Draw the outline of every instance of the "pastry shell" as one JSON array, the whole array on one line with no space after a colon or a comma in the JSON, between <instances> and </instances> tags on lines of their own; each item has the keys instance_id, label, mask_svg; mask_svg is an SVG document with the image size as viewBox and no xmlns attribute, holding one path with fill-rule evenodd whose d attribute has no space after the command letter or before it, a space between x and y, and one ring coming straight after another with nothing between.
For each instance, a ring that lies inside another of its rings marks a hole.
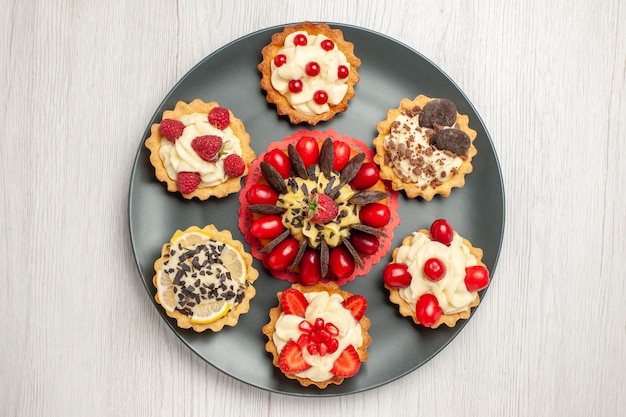
<instances>
[{"instance_id":1,"label":"pastry shell","mask_svg":"<svg viewBox=\"0 0 626 417\"><path fill-rule=\"evenodd\" d=\"M415 99L411 100L407 98L402 99L398 108L388 110L386 120L377 123L378 136L373 141L376 152L374 162L379 165L381 178L390 181L394 190L398 191L403 190L408 198L421 197L429 202L436 195L448 197L453 187L463 187L465 183L465 175L473 171L472 158L478 153L473 143L478 133L469 127L469 117L457 113L456 128L466 133L469 137L471 142L466 157L458 168L458 172L452 175L435 187L429 185L424 189L415 183L405 182L394 172L393 168L385 163L386 150L384 146L385 137L389 135L394 121L402 113L417 106L421 108L434 99L423 95L418 95Z\"/></svg>"},{"instance_id":2,"label":"pastry shell","mask_svg":"<svg viewBox=\"0 0 626 417\"><path fill-rule=\"evenodd\" d=\"M150 151L150 161L154 168L157 179L167 184L167 190L171 192L178 192L177 180L170 177L159 153L163 137L159 128L160 124L156 123L151 125L151 135L145 140L145 145ZM191 193L181 195L187 199L197 198L201 200L206 200L212 197L222 198L241 189L241 177L230 177L224 182L212 187L199 187ZM205 102L199 99L195 99L189 103L178 101L173 110L167 110L163 112L162 119L177 119L186 114L199 113L208 113L214 108L220 105L216 102ZM230 127L235 135L240 141L242 152L241 156L246 166L243 176L247 175L250 162L257 156L250 146L250 137L246 130L242 121L234 116L229 108L230 120Z\"/></svg>"},{"instance_id":3,"label":"pastry shell","mask_svg":"<svg viewBox=\"0 0 626 417\"><path fill-rule=\"evenodd\" d=\"M459 320L469 318L471 314L471 309L479 305L480 301L480 297L478 293L473 302L469 304L465 310L452 314L442 314L439 320L435 325L430 327L434 329L444 324L449 327L454 327ZM415 324L420 324L415 312L411 308L408 302L401 297L399 293L399 289L384 285L389 292L389 300L399 306L399 311L402 316L412 318ZM467 239L463 238L463 244L467 246L470 252L476 259L478 265L486 266L482 262L483 251L479 248L474 247ZM408 235L402 241L401 246L407 246L411 245L412 235ZM399 248L395 248L392 253L392 263L396 263L396 256ZM422 229L417 232L430 235L429 230Z\"/></svg>"},{"instance_id":4,"label":"pastry shell","mask_svg":"<svg viewBox=\"0 0 626 417\"><path fill-rule=\"evenodd\" d=\"M194 232L200 232L208 235L213 239L220 242L225 243L237 250L243 258L247 270L245 291L241 302L229 310L227 314L213 322L204 324L197 323L193 323L188 315L178 310L170 311L164 309L167 315L176 320L178 327L184 329L192 329L197 332L201 332L208 330L215 332L222 330L224 326L235 326L238 322L240 315L248 312L250 307L250 300L255 297L256 291L252 284L259 276L258 272L252 265L252 256L246 252L243 245L240 241L233 239L229 230L220 231L213 225L208 225L201 229L196 226L192 226L183 231L177 230L174 235L180 233L182 234ZM165 261L169 258L170 241L162 245L161 255L154 263L155 274L153 277L153 285L157 289L157 276L156 272L162 269ZM155 295L155 299L158 304L161 304L157 290Z\"/></svg>"},{"instance_id":5,"label":"pastry shell","mask_svg":"<svg viewBox=\"0 0 626 417\"><path fill-rule=\"evenodd\" d=\"M276 330L276 323L282 312L281 301L282 292L277 293L278 301L278 306L271 309L269 313L270 322L262 328L262 332L267 336L268 340L265 346L266 351L272 354L273 358L272 363L279 369L279 353L276 346L273 341L273 335ZM303 293L310 292L321 292L325 291L331 294L340 294L345 300L354 294L342 290L334 283L330 282L328 283L318 283L311 286L305 286L298 284L293 284L292 288L299 290ZM371 322L367 317L364 316L358 321L362 332L363 344L356 350L362 363L368 360L367 348L371 343L372 340L368 332ZM317 382L307 378L303 378L293 374L283 374L288 378L297 380L302 386L306 386L314 385L321 389L325 389L331 384L341 384L345 378L336 376L324 381Z\"/></svg>"},{"instance_id":6,"label":"pastry shell","mask_svg":"<svg viewBox=\"0 0 626 417\"><path fill-rule=\"evenodd\" d=\"M305 122L315 126L318 122L331 120L337 113L346 111L348 107L348 101L354 97L355 93L354 86L360 79L357 69L361 64L360 59L355 56L353 43L346 41L340 29L332 29L327 23L314 23L306 21L299 24L285 27L283 31L272 35L271 42L262 49L262 61L257 67L262 76L260 83L261 88L266 91L266 101L275 105L278 114L287 116L292 124L297 124ZM333 40L338 49L345 55L350 67L350 71L346 83L348 89L342 101L334 105L329 105L329 111L315 115L308 115L298 111L292 107L287 98L274 88L271 82L271 64L278 52L283 46L287 36L296 31L305 31L312 35L321 34Z\"/></svg>"}]
</instances>

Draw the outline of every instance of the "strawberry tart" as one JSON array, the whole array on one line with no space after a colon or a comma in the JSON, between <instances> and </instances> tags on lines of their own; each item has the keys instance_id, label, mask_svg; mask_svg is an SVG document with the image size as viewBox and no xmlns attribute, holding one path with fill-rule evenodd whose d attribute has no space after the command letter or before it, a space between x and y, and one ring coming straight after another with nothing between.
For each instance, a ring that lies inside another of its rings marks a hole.
<instances>
[{"instance_id":1,"label":"strawberry tart","mask_svg":"<svg viewBox=\"0 0 626 417\"><path fill-rule=\"evenodd\" d=\"M323 390L330 384L341 384L344 380L357 374L363 362L368 359L367 348L371 342L369 334L370 320L364 316L367 306L366 298L343 291L334 283L323 284L319 283L313 286L303 286L296 284L282 292L278 293L279 305L270 310L270 322L263 327L263 332L268 338L265 348L273 357L273 363L288 378L298 380L301 385L306 386L314 385Z\"/></svg>"},{"instance_id":2,"label":"strawberry tart","mask_svg":"<svg viewBox=\"0 0 626 417\"><path fill-rule=\"evenodd\" d=\"M431 225L430 230L420 230L404 238L400 247L393 250L391 263L386 266L383 272L384 285L389 291L390 302L398 305L401 315L412 318L416 324L434 328L443 324L453 328L458 320L470 318L471 309L479 305L480 297L478 293L489 285L490 280L488 270L482 262L482 250L473 246L469 241L458 234L446 219L437 219Z\"/></svg>"},{"instance_id":3,"label":"strawberry tart","mask_svg":"<svg viewBox=\"0 0 626 417\"><path fill-rule=\"evenodd\" d=\"M311 125L332 119L337 113L346 111L349 101L354 95L354 86L360 79L357 69L362 62L354 54L354 47L352 43L345 41L341 29L332 29L325 23L304 22L300 24L286 27L283 31L272 36L271 43L264 47L262 51L263 61L257 66L262 75L260 85L266 92L266 102L275 104L279 115L287 115L293 124L305 122Z\"/></svg>"},{"instance_id":4,"label":"strawberry tart","mask_svg":"<svg viewBox=\"0 0 626 417\"><path fill-rule=\"evenodd\" d=\"M469 117L458 113L455 105L451 100L443 98L434 99L420 95L413 100L403 99L398 108L388 110L387 119L377 124L378 135L373 141L376 151L375 161L380 167L382 178L391 182L394 190L403 190L409 198L421 197L429 202L436 195L449 196L452 188L465 186L465 175L473 171L472 158L478 153L473 143L477 132L468 127Z\"/></svg>"},{"instance_id":5,"label":"strawberry tart","mask_svg":"<svg viewBox=\"0 0 626 417\"><path fill-rule=\"evenodd\" d=\"M157 179L167 184L168 191L180 193L186 199L197 198L204 201L213 196L220 198L241 190L241 177L247 174L249 164L256 156L250 145L250 137L240 119L236 118L229 109L220 106L215 102L206 103L197 99L189 103L179 101L173 110L168 110L163 113L161 122L151 125L151 134L144 143L150 151L150 161L154 168Z\"/></svg>"},{"instance_id":6,"label":"strawberry tart","mask_svg":"<svg viewBox=\"0 0 626 417\"><path fill-rule=\"evenodd\" d=\"M361 142L330 130L322 132L302 130L282 141L270 144L269 149L251 164L250 171L239 197L240 205L239 227L251 247L252 254L277 278L308 285L334 280L339 286L367 272L389 250L394 229L399 223L397 193L388 189L380 179L378 169L371 159L374 153Z\"/></svg>"}]
</instances>

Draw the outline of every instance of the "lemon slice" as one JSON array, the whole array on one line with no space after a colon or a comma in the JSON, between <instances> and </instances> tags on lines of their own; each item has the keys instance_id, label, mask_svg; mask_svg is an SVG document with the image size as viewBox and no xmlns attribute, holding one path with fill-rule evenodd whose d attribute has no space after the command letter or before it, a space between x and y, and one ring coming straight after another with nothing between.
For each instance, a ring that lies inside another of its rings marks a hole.
<instances>
[{"instance_id":1,"label":"lemon slice","mask_svg":"<svg viewBox=\"0 0 626 417\"><path fill-rule=\"evenodd\" d=\"M220 257L224 266L230 273L232 280L241 284L245 283L247 272L245 262L240 252L231 246L227 244L225 244Z\"/></svg>"},{"instance_id":2,"label":"lemon slice","mask_svg":"<svg viewBox=\"0 0 626 417\"><path fill-rule=\"evenodd\" d=\"M230 303L223 301L214 301L212 302L202 303L192 308L193 314L190 319L191 323L206 324L216 321L225 315L230 311L231 305Z\"/></svg>"},{"instance_id":3,"label":"lemon slice","mask_svg":"<svg viewBox=\"0 0 626 417\"><path fill-rule=\"evenodd\" d=\"M164 307L167 311L172 312L177 308L177 303L175 295L173 289L173 282L169 275L162 273L160 270L157 275L157 293L160 304Z\"/></svg>"}]
</instances>

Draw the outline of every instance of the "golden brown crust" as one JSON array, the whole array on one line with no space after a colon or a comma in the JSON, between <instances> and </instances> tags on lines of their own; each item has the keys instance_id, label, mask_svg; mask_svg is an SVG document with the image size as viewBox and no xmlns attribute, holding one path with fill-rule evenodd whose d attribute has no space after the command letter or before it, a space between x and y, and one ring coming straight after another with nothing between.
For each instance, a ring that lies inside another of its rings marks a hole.
<instances>
[{"instance_id":1,"label":"golden brown crust","mask_svg":"<svg viewBox=\"0 0 626 417\"><path fill-rule=\"evenodd\" d=\"M480 297L477 293L475 300L468 306L466 310L452 314L442 314L440 320L431 328L436 328L443 324L453 328L459 320L469 318L471 313L471 309L479 305L480 301ZM389 293L389 298L392 303L398 305L400 314L405 317L411 317L416 324L420 323L408 302L403 299L399 293L399 289L385 285ZM463 243L469 248L470 252L476 259L479 265L485 266L482 262L483 251L479 248L474 247L467 239L463 238ZM401 246L409 246L412 242L412 235L408 235L402 241ZM396 256L399 248L395 248L392 253L392 263L396 263ZM422 229L417 232L430 236L430 231Z\"/></svg>"},{"instance_id":2,"label":"golden brown crust","mask_svg":"<svg viewBox=\"0 0 626 417\"><path fill-rule=\"evenodd\" d=\"M348 107L348 101L355 96L354 86L360 79L357 69L361 64L361 60L354 55L354 45L343 38L343 32L339 29L332 29L325 23L314 23L306 21L299 24L285 27L283 31L272 35L271 43L265 46L262 50L263 61L257 66L262 75L260 85L266 92L266 101L276 105L278 115L288 115L291 124L298 124L304 122L315 126L318 122L331 120L337 113L346 111ZM271 63L282 47L287 36L295 31L305 31L313 35L321 34L333 40L340 51L345 55L350 67L350 71L346 83L349 89L341 102L335 105L329 105L330 111L317 115L306 115L294 109L283 95L274 88L271 82Z\"/></svg>"},{"instance_id":3,"label":"golden brown crust","mask_svg":"<svg viewBox=\"0 0 626 417\"><path fill-rule=\"evenodd\" d=\"M225 243L237 250L241 255L244 260L246 266L247 272L246 280L247 284L242 301L233 308L223 317L211 323L205 324L193 323L188 315L176 310L172 312L165 310L166 314L177 321L177 326L184 329L192 328L195 332L202 332L206 330L219 331L225 326L236 326L240 315L248 312L250 300L256 295L256 291L252 284L259 276L258 272L252 265L252 256L246 252L241 242L232 238L231 232L227 230L221 231L217 230L214 225L208 225L201 229L196 226L191 226L184 231L178 230L173 235L195 232L202 232L209 235L213 239L220 242ZM169 252L170 242L166 242L162 247L161 256L155 261L154 266L155 271L161 270L165 261L169 258ZM153 280L153 285L158 289L157 274L155 273ZM156 291L155 299L158 304L162 304Z\"/></svg>"},{"instance_id":4,"label":"golden brown crust","mask_svg":"<svg viewBox=\"0 0 626 417\"><path fill-rule=\"evenodd\" d=\"M278 306L271 309L269 313L270 322L262 328L263 333L267 336L268 340L265 346L266 351L272 354L273 358L272 363L279 369L279 353L272 337L276 330L276 323L282 312L281 301L282 291L277 294L278 300ZM331 282L328 283L319 283L309 286L305 286L298 284L293 284L292 288L296 289L302 292L319 292L326 291L331 294L340 294L345 300L354 294L342 290L335 284ZM368 357L367 348L371 343L372 340L368 332L371 323L368 318L364 316L360 319L359 324L361 326L363 341L362 346L356 349L361 363L367 361ZM293 374L284 374L287 378L298 380L301 385L305 386L314 385L321 389L325 389L329 384L341 384L345 378L341 377L335 376L328 380L319 382L313 381L311 379L299 377Z\"/></svg>"},{"instance_id":5,"label":"golden brown crust","mask_svg":"<svg viewBox=\"0 0 626 417\"><path fill-rule=\"evenodd\" d=\"M423 189L414 183L407 183L397 176L392 168L385 163L385 153L384 140L390 133L393 122L403 112L418 106L422 109L429 101L435 100L423 95L418 95L415 99L411 100L407 98L402 99L398 108L388 110L386 120L377 123L378 136L373 141L376 152L374 162L379 165L381 178L390 181L393 189L397 191L404 190L408 198L415 198L420 196L429 202L436 195L440 195L446 197L450 195L452 188L457 187L463 187L465 183L465 175L473 171L472 158L478 153L473 143L477 133L469 127L469 116L458 114L456 122L459 129L465 132L470 137L471 143L467 157L462 163L457 172L444 181L437 187L429 186Z\"/></svg>"},{"instance_id":6,"label":"golden brown crust","mask_svg":"<svg viewBox=\"0 0 626 417\"><path fill-rule=\"evenodd\" d=\"M159 129L160 124L156 123L151 126L151 135L145 140L145 145L150 151L150 161L154 168L157 179L167 184L167 190L171 192L178 192L178 188L176 179L171 178L168 174L163 161L159 154L161 143L163 136ZM232 177L227 179L224 183L211 187L197 188L194 192L186 194L180 194L187 199L191 199L195 197L201 200L206 200L211 197L222 198L241 189L241 177ZM198 98L189 103L178 101L173 110L167 110L163 112L162 119L177 119L186 114L199 113L207 114L214 108L220 105L216 102L212 102L206 103ZM234 114L229 109L230 119L230 127L233 131L234 135L240 140L242 151L242 158L246 167L242 176L247 175L250 162L257 156L250 146L250 137L246 130L242 121L234 116Z\"/></svg>"}]
</instances>

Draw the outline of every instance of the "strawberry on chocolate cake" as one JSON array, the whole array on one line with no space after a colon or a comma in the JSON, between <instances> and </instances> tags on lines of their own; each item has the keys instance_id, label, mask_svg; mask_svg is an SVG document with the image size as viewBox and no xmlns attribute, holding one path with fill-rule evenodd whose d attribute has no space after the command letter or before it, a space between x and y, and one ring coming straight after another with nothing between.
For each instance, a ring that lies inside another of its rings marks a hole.
<instances>
[{"instance_id":1,"label":"strawberry on chocolate cake","mask_svg":"<svg viewBox=\"0 0 626 417\"><path fill-rule=\"evenodd\" d=\"M362 142L330 131L301 131L279 142L272 143L267 151L251 164L250 172L240 196L240 229L251 246L252 252L275 277L308 285L321 281L335 281L340 285L368 272L372 265L388 251L394 228L399 224L397 193L387 189L379 177L378 169L372 161L373 154Z\"/></svg>"}]
</instances>

